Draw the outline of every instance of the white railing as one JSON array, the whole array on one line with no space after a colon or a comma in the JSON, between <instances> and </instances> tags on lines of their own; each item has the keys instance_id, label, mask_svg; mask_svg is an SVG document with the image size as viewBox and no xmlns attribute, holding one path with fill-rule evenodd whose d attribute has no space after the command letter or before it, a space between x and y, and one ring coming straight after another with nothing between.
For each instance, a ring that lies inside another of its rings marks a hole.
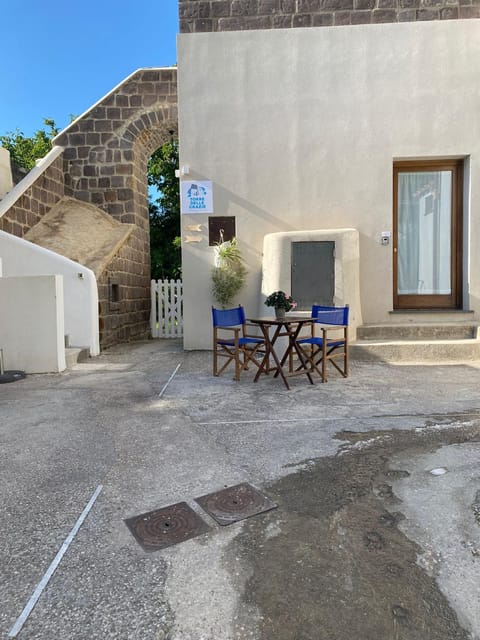
<instances>
[{"instance_id":1,"label":"white railing","mask_svg":"<svg viewBox=\"0 0 480 640\"><path fill-rule=\"evenodd\" d=\"M183 336L183 295L182 280L167 280L151 281L151 333L153 338L175 338Z\"/></svg>"}]
</instances>

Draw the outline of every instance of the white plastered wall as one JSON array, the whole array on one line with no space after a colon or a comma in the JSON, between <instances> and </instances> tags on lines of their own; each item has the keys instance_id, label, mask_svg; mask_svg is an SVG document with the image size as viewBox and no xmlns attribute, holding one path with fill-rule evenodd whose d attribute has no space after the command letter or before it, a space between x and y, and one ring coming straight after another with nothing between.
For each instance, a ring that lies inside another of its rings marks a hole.
<instances>
[{"instance_id":1,"label":"white plastered wall","mask_svg":"<svg viewBox=\"0 0 480 640\"><path fill-rule=\"evenodd\" d=\"M61 275L64 289L63 297L65 314L64 325L65 334L69 337L69 345L89 348L92 356L100 353L99 338L98 313L98 291L95 275L91 270L75 262L57 254L49 250L7 233L0 231L0 255L4 277L52 275ZM9 304L8 299L2 298L1 304Z\"/></svg>"},{"instance_id":2,"label":"white plastered wall","mask_svg":"<svg viewBox=\"0 0 480 640\"><path fill-rule=\"evenodd\" d=\"M181 35L178 42L181 165L190 165L189 179L213 180L215 214L235 216L237 237L250 271L248 286L239 297L249 313L257 313L262 271L263 237L269 233L346 228L358 229L360 241L360 297L363 322L389 322L392 305L392 247L380 245L381 231L392 231L392 166L395 159L462 157L469 158L470 202L466 203L465 252L471 262L465 265L464 281L469 283L463 306L474 310L478 318L480 291L480 252L468 250L480 244L479 192L480 132L480 20L450 21ZM183 244L183 270L185 286L185 348L210 348L210 275L213 249L208 246L208 215L182 215L184 240L186 225L201 223L200 242Z\"/></svg>"},{"instance_id":3,"label":"white plastered wall","mask_svg":"<svg viewBox=\"0 0 480 640\"><path fill-rule=\"evenodd\" d=\"M65 369L63 294L62 275L51 276L11 277L0 277L0 347L3 351L5 370L20 370L30 373L60 372Z\"/></svg>"}]
</instances>

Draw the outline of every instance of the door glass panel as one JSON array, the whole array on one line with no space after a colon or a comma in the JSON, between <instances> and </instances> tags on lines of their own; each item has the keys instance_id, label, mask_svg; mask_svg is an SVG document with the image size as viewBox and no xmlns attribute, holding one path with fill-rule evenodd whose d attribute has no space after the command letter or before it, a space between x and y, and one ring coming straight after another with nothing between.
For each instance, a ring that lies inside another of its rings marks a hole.
<instances>
[{"instance_id":1,"label":"door glass panel","mask_svg":"<svg viewBox=\"0 0 480 640\"><path fill-rule=\"evenodd\" d=\"M451 295L451 219L452 187L452 171L430 171L428 172L399 172L398 177L398 295Z\"/></svg>"}]
</instances>

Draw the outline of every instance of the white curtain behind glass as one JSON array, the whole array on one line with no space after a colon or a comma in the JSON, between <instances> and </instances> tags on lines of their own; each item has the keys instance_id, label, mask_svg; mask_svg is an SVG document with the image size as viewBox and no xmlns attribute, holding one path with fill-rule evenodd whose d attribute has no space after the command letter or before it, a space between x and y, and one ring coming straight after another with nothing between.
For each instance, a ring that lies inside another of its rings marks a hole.
<instances>
[{"instance_id":1,"label":"white curtain behind glass","mask_svg":"<svg viewBox=\"0 0 480 640\"><path fill-rule=\"evenodd\" d=\"M435 171L431 172L403 172L398 174L398 294L403 295L413 294L422 295L442 295L451 293L450 261L451 243L451 203L452 175L451 171Z\"/></svg>"}]
</instances>

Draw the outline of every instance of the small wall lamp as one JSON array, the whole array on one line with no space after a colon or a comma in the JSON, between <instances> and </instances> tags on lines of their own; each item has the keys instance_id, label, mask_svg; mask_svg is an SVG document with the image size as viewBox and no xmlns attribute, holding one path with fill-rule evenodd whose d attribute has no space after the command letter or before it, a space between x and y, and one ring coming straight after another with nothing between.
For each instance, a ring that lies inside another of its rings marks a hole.
<instances>
[{"instance_id":1,"label":"small wall lamp","mask_svg":"<svg viewBox=\"0 0 480 640\"><path fill-rule=\"evenodd\" d=\"M190 171L190 169L189 165L184 165L179 168L175 170L175 177L179 178L183 176L189 175Z\"/></svg>"}]
</instances>

